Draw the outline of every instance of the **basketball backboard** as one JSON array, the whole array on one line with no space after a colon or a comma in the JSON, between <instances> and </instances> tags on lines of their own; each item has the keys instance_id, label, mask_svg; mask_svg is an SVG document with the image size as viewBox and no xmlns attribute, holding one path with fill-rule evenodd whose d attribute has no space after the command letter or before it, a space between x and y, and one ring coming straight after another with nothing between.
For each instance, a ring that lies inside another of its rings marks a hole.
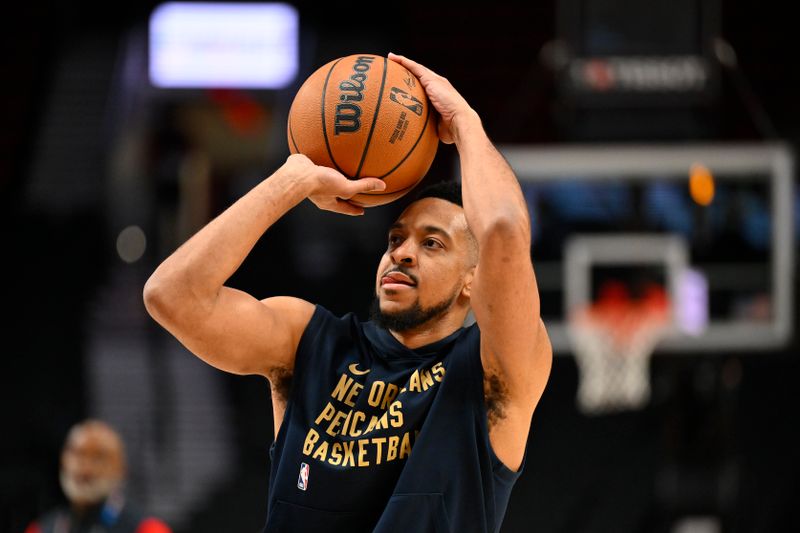
<instances>
[{"instance_id":1,"label":"basketball backboard","mask_svg":"<svg viewBox=\"0 0 800 533\"><path fill-rule=\"evenodd\" d=\"M791 335L794 261L793 212L793 156L787 147L780 144L739 144L589 145L536 146L499 146L519 178L531 212L533 237L532 251L542 302L542 313L556 353L570 353L566 324L569 308L591 298L597 281L610 270L632 278L645 272L668 290L677 325L660 347L670 351L699 351L768 349L785 344Z\"/></svg>"}]
</instances>

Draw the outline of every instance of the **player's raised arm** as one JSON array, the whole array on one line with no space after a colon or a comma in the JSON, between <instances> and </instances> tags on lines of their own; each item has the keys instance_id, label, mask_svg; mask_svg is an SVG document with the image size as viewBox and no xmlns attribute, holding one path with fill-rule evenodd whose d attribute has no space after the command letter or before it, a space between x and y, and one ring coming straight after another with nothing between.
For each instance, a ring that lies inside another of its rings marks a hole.
<instances>
[{"instance_id":1,"label":"player's raised arm","mask_svg":"<svg viewBox=\"0 0 800 533\"><path fill-rule=\"evenodd\" d=\"M479 257L471 292L471 305L481 331L481 354L488 387L498 389L491 394L507 399L500 417L511 438L493 440L496 453L509 465L518 465L521 460L532 413L546 385L552 362L552 350L540 316L539 295L530 255L531 235L527 206L514 172L488 138L476 113L446 79L417 63L401 56L392 55L392 59L400 62L420 79L432 103L440 114L439 135L443 142L455 143L460 156L463 200L466 219L479 244Z\"/></svg>"},{"instance_id":2,"label":"player's raised arm","mask_svg":"<svg viewBox=\"0 0 800 533\"><path fill-rule=\"evenodd\" d=\"M471 305L482 332L482 356L485 372L497 374L515 406L523 410L522 418L529 419L545 388L552 361L552 350L540 316L539 293L530 256L531 234L527 207L513 171L485 134L479 119L474 112L465 111L463 115L457 115L450 127L459 151L461 163L463 200L466 218L479 243L479 259L472 290Z\"/></svg>"},{"instance_id":3,"label":"player's raised arm","mask_svg":"<svg viewBox=\"0 0 800 533\"><path fill-rule=\"evenodd\" d=\"M333 169L315 165L304 155L291 155L280 168L208 224L173 253L157 268L145 285L144 292L145 305L152 317L183 343L192 352L213 366L232 373L269 375L273 369L291 366L299 339L313 312L313 304L295 298L275 297L261 301L246 293L223 285L239 267L263 233L284 214L304 199L309 198L320 208L352 215L363 214L363 209L345 200L361 192L382 190L384 183L374 178L351 181ZM274 250L276 260L280 259L282 250Z\"/></svg>"}]
</instances>

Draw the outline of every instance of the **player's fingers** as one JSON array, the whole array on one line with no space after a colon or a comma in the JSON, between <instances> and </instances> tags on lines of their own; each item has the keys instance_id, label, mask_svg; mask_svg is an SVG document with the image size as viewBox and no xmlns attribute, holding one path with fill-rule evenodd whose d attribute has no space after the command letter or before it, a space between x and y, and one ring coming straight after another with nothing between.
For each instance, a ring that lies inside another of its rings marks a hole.
<instances>
[{"instance_id":1,"label":"player's fingers","mask_svg":"<svg viewBox=\"0 0 800 533\"><path fill-rule=\"evenodd\" d=\"M386 187L386 183L377 178L363 178L356 180L349 180L347 184L347 194L342 196L348 199L360 193L366 193L383 191Z\"/></svg>"},{"instance_id":2,"label":"player's fingers","mask_svg":"<svg viewBox=\"0 0 800 533\"><path fill-rule=\"evenodd\" d=\"M446 144L453 144L455 141L449 128L441 117L441 114L437 118L437 131L440 141Z\"/></svg>"},{"instance_id":3,"label":"player's fingers","mask_svg":"<svg viewBox=\"0 0 800 533\"><path fill-rule=\"evenodd\" d=\"M427 73L432 71L419 63L401 55L390 52L388 58L399 63L405 67L413 74L418 78L420 78Z\"/></svg>"},{"instance_id":4,"label":"player's fingers","mask_svg":"<svg viewBox=\"0 0 800 533\"><path fill-rule=\"evenodd\" d=\"M333 205L331 210L340 213L353 216L358 216L364 214L364 208L356 205L346 200L340 198L336 198L336 203Z\"/></svg>"},{"instance_id":5,"label":"player's fingers","mask_svg":"<svg viewBox=\"0 0 800 533\"><path fill-rule=\"evenodd\" d=\"M364 211L363 207L354 204L348 201L340 198L328 197L321 198L315 197L308 198L320 209L333 212L354 216L362 215Z\"/></svg>"}]
</instances>

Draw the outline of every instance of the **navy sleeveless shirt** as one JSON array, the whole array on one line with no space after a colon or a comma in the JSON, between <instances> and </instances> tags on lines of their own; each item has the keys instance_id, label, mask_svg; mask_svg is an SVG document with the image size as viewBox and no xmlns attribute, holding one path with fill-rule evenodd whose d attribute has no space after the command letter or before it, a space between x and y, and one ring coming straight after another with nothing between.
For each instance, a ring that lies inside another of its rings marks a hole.
<instances>
[{"instance_id":1,"label":"navy sleeveless shirt","mask_svg":"<svg viewBox=\"0 0 800 533\"><path fill-rule=\"evenodd\" d=\"M500 463L489 443L477 324L461 329L439 341L411 351L384 329L371 322L361 323L352 313L340 318L318 305L298 345L293 378L283 422L273 445L266 532L318 532L333 531L385 533L394 532L498 532L513 485L519 475Z\"/></svg>"}]
</instances>

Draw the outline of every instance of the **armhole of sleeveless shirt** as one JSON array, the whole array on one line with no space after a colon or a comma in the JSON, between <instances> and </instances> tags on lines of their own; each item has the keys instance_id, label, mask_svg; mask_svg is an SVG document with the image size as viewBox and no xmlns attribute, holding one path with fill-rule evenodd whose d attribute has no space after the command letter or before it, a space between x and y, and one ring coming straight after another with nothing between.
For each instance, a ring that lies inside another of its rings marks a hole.
<instances>
[{"instance_id":1,"label":"armhole of sleeveless shirt","mask_svg":"<svg viewBox=\"0 0 800 533\"><path fill-rule=\"evenodd\" d=\"M477 388L478 393L475 405L476 415L480 430L488 448L491 460L493 475L505 484L513 483L519 476L524 469L527 452L527 448L523 458L522 462L518 471L514 471L507 467L497 456L494 450L489 437L489 432L487 411L484 393L484 383L483 385L484 373L480 351L480 333L478 327L475 327L478 333L474 334L478 337L477 342L472 345L476 347L470 350L470 362L470 374L472 376L472 387Z\"/></svg>"},{"instance_id":2,"label":"armhole of sleeveless shirt","mask_svg":"<svg viewBox=\"0 0 800 533\"><path fill-rule=\"evenodd\" d=\"M305 379L306 370L310 364L310 360L313 356L313 349L322 332L324 324L329 317L330 312L319 304L317 304L310 320L302 334L296 351L292 376L292 381L289 392L288 400L291 404L295 398L297 390L304 390L300 383Z\"/></svg>"}]
</instances>

